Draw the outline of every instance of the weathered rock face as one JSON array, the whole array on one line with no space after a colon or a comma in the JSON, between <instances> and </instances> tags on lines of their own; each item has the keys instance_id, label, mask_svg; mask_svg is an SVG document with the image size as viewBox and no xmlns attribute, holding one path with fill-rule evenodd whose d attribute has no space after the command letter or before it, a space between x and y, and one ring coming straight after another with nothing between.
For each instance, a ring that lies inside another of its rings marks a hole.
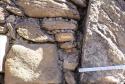
<instances>
[{"instance_id":1,"label":"weathered rock face","mask_svg":"<svg viewBox=\"0 0 125 84\"><path fill-rule=\"evenodd\" d=\"M57 54L56 50L57 52L56 46L53 44L14 44L10 50L7 56L7 59L5 65L5 84L37 84L57 84L61 83L61 73L58 67L57 61L58 59Z\"/></svg>"},{"instance_id":2,"label":"weathered rock face","mask_svg":"<svg viewBox=\"0 0 125 84\"><path fill-rule=\"evenodd\" d=\"M124 64L125 62L125 43L124 45L125 37L125 24L124 26L125 22L125 1L123 0L90 0L90 6L87 25L87 32L85 42L85 44L83 48L82 63L82 67L89 67L108 66L113 65ZM111 71L104 71L89 73L90 72L82 74L81 75L81 84L84 83L89 83L104 84L121 83L125 77L123 73L124 73L124 70L113 70Z\"/></svg>"},{"instance_id":3,"label":"weathered rock face","mask_svg":"<svg viewBox=\"0 0 125 84\"><path fill-rule=\"evenodd\" d=\"M16 3L18 5L23 8L26 14L31 17L65 17L79 19L80 17L78 12L75 6L71 3L65 0L36 0L38 1L34 0L30 1L32 0L17 0Z\"/></svg>"}]
</instances>

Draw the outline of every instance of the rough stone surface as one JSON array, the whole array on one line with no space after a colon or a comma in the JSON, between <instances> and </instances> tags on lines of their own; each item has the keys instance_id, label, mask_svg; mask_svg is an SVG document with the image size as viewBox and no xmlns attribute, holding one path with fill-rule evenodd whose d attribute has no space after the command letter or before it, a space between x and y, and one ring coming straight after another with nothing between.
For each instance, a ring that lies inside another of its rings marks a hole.
<instances>
[{"instance_id":1,"label":"rough stone surface","mask_svg":"<svg viewBox=\"0 0 125 84\"><path fill-rule=\"evenodd\" d=\"M125 64L125 42L125 21L125 1L123 0L90 0L89 15L88 14L87 25L87 30L85 42L84 41L85 45L83 46L82 63L82 67L91 67L106 66L122 64ZM98 84L98 81L100 81L99 84L113 84L122 83L125 77L123 73L124 73L124 70L113 70L111 71L104 71L89 73L90 72L81 74L81 83L94 83ZM109 80L109 76L111 76L110 78L110 82ZM106 82L103 82L104 81ZM111 82L112 80L112 83Z\"/></svg>"},{"instance_id":2,"label":"rough stone surface","mask_svg":"<svg viewBox=\"0 0 125 84\"><path fill-rule=\"evenodd\" d=\"M54 39L46 33L41 30L39 24L38 25L37 20L31 19L25 21L24 19L23 21L18 23L19 24L16 24L17 31L19 35L28 40L35 42L49 42L47 41L52 42L54 42Z\"/></svg>"},{"instance_id":3,"label":"rough stone surface","mask_svg":"<svg viewBox=\"0 0 125 84\"><path fill-rule=\"evenodd\" d=\"M23 8L24 11L28 16L33 17L65 17L79 19L80 17L76 7L71 3L66 1L67 0L36 0L38 1L34 0L30 1L32 0L17 0L16 3L18 5Z\"/></svg>"},{"instance_id":4,"label":"rough stone surface","mask_svg":"<svg viewBox=\"0 0 125 84\"><path fill-rule=\"evenodd\" d=\"M76 68L78 64L78 56L77 55L72 53L73 54L68 54L68 57L64 59L63 68L65 69L74 71Z\"/></svg>"},{"instance_id":5,"label":"rough stone surface","mask_svg":"<svg viewBox=\"0 0 125 84\"><path fill-rule=\"evenodd\" d=\"M56 41L61 42L70 41L74 41L75 39L73 34L71 33L57 33L55 36Z\"/></svg>"},{"instance_id":6,"label":"rough stone surface","mask_svg":"<svg viewBox=\"0 0 125 84\"><path fill-rule=\"evenodd\" d=\"M58 67L57 60L58 60L57 53L56 45L54 44L25 44L17 43L19 44L14 44L10 50L7 56L7 59L5 63L5 84L60 84L61 82L61 73Z\"/></svg>"},{"instance_id":7,"label":"rough stone surface","mask_svg":"<svg viewBox=\"0 0 125 84\"><path fill-rule=\"evenodd\" d=\"M0 35L0 72L4 71L3 70L3 61L5 60L5 56L7 52L9 43L9 41L7 37L8 36L2 35Z\"/></svg>"},{"instance_id":8,"label":"rough stone surface","mask_svg":"<svg viewBox=\"0 0 125 84\"><path fill-rule=\"evenodd\" d=\"M5 23L5 12L4 8L0 7L0 23Z\"/></svg>"},{"instance_id":9,"label":"rough stone surface","mask_svg":"<svg viewBox=\"0 0 125 84\"><path fill-rule=\"evenodd\" d=\"M77 84L75 78L74 73L69 71L67 71L64 73L65 79L67 84Z\"/></svg>"},{"instance_id":10,"label":"rough stone surface","mask_svg":"<svg viewBox=\"0 0 125 84\"><path fill-rule=\"evenodd\" d=\"M64 42L66 43L61 43L60 46L60 48L66 49L70 49L75 47L75 43L74 45L73 42Z\"/></svg>"},{"instance_id":11,"label":"rough stone surface","mask_svg":"<svg viewBox=\"0 0 125 84\"><path fill-rule=\"evenodd\" d=\"M8 6L10 5L6 6L6 9L10 12L16 15L20 16L24 16L23 12L18 8L13 6Z\"/></svg>"},{"instance_id":12,"label":"rough stone surface","mask_svg":"<svg viewBox=\"0 0 125 84\"><path fill-rule=\"evenodd\" d=\"M58 21L60 20L55 21L52 19L53 20L50 19L46 19L48 20L43 20L42 25L41 24L42 28L43 28L47 30L51 30L49 31L53 30L64 29L76 30L77 29L77 25L71 22L67 21L62 21L64 20L60 21L62 20Z\"/></svg>"}]
</instances>

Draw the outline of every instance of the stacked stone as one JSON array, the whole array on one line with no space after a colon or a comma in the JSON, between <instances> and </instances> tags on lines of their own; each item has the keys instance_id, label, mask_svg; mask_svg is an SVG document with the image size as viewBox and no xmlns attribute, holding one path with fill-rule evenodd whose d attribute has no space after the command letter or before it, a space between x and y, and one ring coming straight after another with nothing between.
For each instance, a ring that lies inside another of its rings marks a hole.
<instances>
[{"instance_id":1,"label":"stacked stone","mask_svg":"<svg viewBox=\"0 0 125 84\"><path fill-rule=\"evenodd\" d=\"M77 22L80 18L79 12L74 4L67 0L4 0L0 1L0 13L0 58L1 71L5 72L5 84L59 84L65 81L66 81L67 84L76 84L76 82L72 70L73 72L76 68L78 64L78 54L76 46L75 32L76 32L78 28L78 24ZM64 60L61 60L62 64L60 66L58 62L60 60L59 56L64 56ZM5 71L2 67L5 56L6 56L5 67ZM62 75L62 71L65 71L64 75L65 80L63 80ZM66 54L66 58L65 58L64 54L57 53L59 52L57 51L61 51L61 53L65 53ZM63 69L58 68L63 65ZM58 49L62 49L64 51L62 51ZM61 48L58 48L58 44L59 46Z\"/></svg>"}]
</instances>

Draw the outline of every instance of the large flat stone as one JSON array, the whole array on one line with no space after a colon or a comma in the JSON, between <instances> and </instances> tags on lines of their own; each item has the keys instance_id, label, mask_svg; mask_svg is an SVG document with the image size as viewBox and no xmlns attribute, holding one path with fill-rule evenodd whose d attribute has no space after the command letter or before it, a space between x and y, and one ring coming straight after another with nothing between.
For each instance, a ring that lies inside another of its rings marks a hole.
<instances>
[{"instance_id":1,"label":"large flat stone","mask_svg":"<svg viewBox=\"0 0 125 84\"><path fill-rule=\"evenodd\" d=\"M5 84L57 84L61 83L61 73L58 67L57 60L58 60L57 53L56 45L54 44L14 44L10 50L7 56L5 64Z\"/></svg>"},{"instance_id":2,"label":"large flat stone","mask_svg":"<svg viewBox=\"0 0 125 84\"><path fill-rule=\"evenodd\" d=\"M3 64L5 57L5 56L7 52L8 46L9 48L8 43L9 43L8 40L7 36L4 35L0 35L0 72L4 71L3 70Z\"/></svg>"},{"instance_id":3,"label":"large flat stone","mask_svg":"<svg viewBox=\"0 0 125 84\"><path fill-rule=\"evenodd\" d=\"M123 0L90 0L89 9L89 14L87 19L88 23L86 29L87 27L85 42L84 42L82 58L82 67L87 67L85 68L92 67L107 66L114 65L125 64L125 30L125 20L125 1ZM124 70L113 70L109 71L99 71L95 72L81 73L81 83L97 84L121 84L124 79L125 75L123 74L124 72Z\"/></svg>"},{"instance_id":4,"label":"large flat stone","mask_svg":"<svg viewBox=\"0 0 125 84\"><path fill-rule=\"evenodd\" d=\"M42 28L43 28L47 30L51 30L50 31L54 30L63 29L67 29L76 30L77 29L77 25L71 22L66 21L62 20L63 21L59 20L61 21L56 20L58 21L52 20L48 20L50 19L46 20L43 20L42 25L41 24Z\"/></svg>"},{"instance_id":5,"label":"large flat stone","mask_svg":"<svg viewBox=\"0 0 125 84\"><path fill-rule=\"evenodd\" d=\"M25 20L22 20L24 21L17 23L19 24L16 24L17 31L20 36L30 41L37 42L54 42L54 39L49 35L41 30L39 24L38 25L37 20L33 19L29 19Z\"/></svg>"},{"instance_id":6,"label":"large flat stone","mask_svg":"<svg viewBox=\"0 0 125 84\"><path fill-rule=\"evenodd\" d=\"M26 14L31 17L40 17L38 18L45 17L62 17L73 18L78 19L80 18L79 13L76 7L71 3L65 0L36 0L38 1L34 0L30 1L32 0L17 0L16 3L18 6L22 7L25 13Z\"/></svg>"}]
</instances>

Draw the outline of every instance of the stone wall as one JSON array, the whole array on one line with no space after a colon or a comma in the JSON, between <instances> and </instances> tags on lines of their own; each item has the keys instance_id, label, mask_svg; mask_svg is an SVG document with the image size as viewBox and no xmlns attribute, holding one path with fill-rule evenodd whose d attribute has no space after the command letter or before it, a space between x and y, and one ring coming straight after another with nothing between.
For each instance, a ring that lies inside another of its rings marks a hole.
<instances>
[{"instance_id":1,"label":"stone wall","mask_svg":"<svg viewBox=\"0 0 125 84\"><path fill-rule=\"evenodd\" d=\"M77 0L79 1L73 0L4 0L0 1L0 72L4 74L5 76L4 78L0 78L4 80L4 84L63 84L77 84L76 75L77 75L76 70L78 66L79 62L80 44L80 38L81 40L80 34L82 37L82 33L80 30L81 23L80 23L85 17L86 5L86 1L84 0Z\"/></svg>"},{"instance_id":2,"label":"stone wall","mask_svg":"<svg viewBox=\"0 0 125 84\"><path fill-rule=\"evenodd\" d=\"M125 74L124 70L118 70L102 71L79 73L78 70L81 67L85 68L94 67L99 67L115 65L124 64L125 62L125 18L125 0L1 0L0 3L0 84L124 84L125 80Z\"/></svg>"}]
</instances>

